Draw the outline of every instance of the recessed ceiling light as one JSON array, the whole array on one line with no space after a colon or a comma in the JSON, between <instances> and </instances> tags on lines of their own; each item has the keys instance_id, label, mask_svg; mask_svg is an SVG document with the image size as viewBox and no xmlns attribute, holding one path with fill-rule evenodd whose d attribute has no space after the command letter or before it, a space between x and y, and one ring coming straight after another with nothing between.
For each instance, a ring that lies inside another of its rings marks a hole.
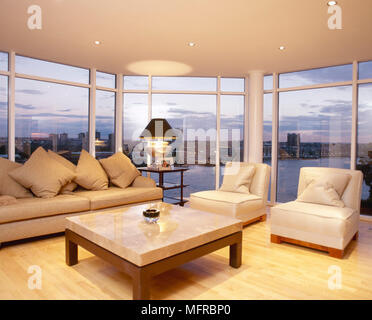
<instances>
[{"instance_id":1,"label":"recessed ceiling light","mask_svg":"<svg viewBox=\"0 0 372 320\"><path fill-rule=\"evenodd\" d=\"M101 43L101 42L97 40L93 42L97 45L100 45Z\"/></svg>"},{"instance_id":2,"label":"recessed ceiling light","mask_svg":"<svg viewBox=\"0 0 372 320\"><path fill-rule=\"evenodd\" d=\"M196 45L194 42L190 42L189 41L188 46L193 47Z\"/></svg>"},{"instance_id":3,"label":"recessed ceiling light","mask_svg":"<svg viewBox=\"0 0 372 320\"><path fill-rule=\"evenodd\" d=\"M283 50L281 51L285 50L285 46L281 46L280 45L279 50Z\"/></svg>"},{"instance_id":4,"label":"recessed ceiling light","mask_svg":"<svg viewBox=\"0 0 372 320\"><path fill-rule=\"evenodd\" d=\"M337 1L328 1L327 5L328 3L328 6L333 6L337 4Z\"/></svg>"}]
</instances>

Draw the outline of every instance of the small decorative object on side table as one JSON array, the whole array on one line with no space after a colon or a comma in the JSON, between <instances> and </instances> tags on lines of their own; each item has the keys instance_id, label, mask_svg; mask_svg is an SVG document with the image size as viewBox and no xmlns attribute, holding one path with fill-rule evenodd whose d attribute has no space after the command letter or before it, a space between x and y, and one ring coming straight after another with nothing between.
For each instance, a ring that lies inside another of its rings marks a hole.
<instances>
[{"instance_id":1,"label":"small decorative object on side table","mask_svg":"<svg viewBox=\"0 0 372 320\"><path fill-rule=\"evenodd\" d=\"M177 204L183 206L189 200L185 200L183 196L183 189L189 185L184 185L183 179L183 175L185 171L189 170L189 168L184 166L177 166L157 167L141 167L137 169L141 172L158 173L159 175L159 182L157 186L163 189L163 191L176 189L180 189L180 198L168 197L163 196L163 201L168 202L172 204ZM180 184L170 183L164 183L164 174L170 172L180 172Z\"/></svg>"}]
</instances>

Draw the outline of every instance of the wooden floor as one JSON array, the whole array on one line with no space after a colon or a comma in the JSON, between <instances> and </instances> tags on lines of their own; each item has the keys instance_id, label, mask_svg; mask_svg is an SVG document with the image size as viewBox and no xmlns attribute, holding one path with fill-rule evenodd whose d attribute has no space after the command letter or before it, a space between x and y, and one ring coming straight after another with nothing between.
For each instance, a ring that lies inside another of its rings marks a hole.
<instances>
[{"instance_id":1,"label":"wooden floor","mask_svg":"<svg viewBox=\"0 0 372 320\"><path fill-rule=\"evenodd\" d=\"M326 253L289 244L270 244L269 221L259 222L245 228L243 235L243 266L238 269L230 268L228 262L228 248L223 249L154 278L152 284L152 299L372 299L372 223L360 222L360 238L349 246L343 260L330 258ZM132 295L131 279L100 259L79 248L79 264L69 268L65 263L64 236L46 239L3 247L0 251L0 299L131 299ZM28 290L28 267L36 264L42 268L42 290ZM333 265L340 267L342 272L342 288L337 290L328 289L328 268Z\"/></svg>"}]
</instances>

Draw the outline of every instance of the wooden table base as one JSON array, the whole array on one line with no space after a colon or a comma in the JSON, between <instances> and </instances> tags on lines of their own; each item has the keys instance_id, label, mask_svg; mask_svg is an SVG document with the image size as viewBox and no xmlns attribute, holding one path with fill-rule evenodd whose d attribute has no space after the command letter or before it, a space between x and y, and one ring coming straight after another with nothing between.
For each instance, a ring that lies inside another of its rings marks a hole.
<instances>
[{"instance_id":1,"label":"wooden table base","mask_svg":"<svg viewBox=\"0 0 372 320\"><path fill-rule=\"evenodd\" d=\"M78 245L115 266L115 267L131 276L133 280L133 300L150 300L150 282L152 277L169 270L177 267L185 263L230 245L230 266L236 268L241 267L242 253L242 233L241 231L178 254L141 267L134 264L103 248L90 241L70 230L66 229L65 237L66 251L66 264L70 266L74 265L78 263Z\"/></svg>"}]
</instances>

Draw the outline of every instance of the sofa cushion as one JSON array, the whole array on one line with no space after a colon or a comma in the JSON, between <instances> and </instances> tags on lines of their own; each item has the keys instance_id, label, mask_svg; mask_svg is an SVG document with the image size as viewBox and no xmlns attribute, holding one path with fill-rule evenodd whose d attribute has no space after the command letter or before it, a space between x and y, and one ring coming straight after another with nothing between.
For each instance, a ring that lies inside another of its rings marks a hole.
<instances>
[{"instance_id":1,"label":"sofa cushion","mask_svg":"<svg viewBox=\"0 0 372 320\"><path fill-rule=\"evenodd\" d=\"M7 195L12 196L16 198L32 198L33 196L31 192L16 181L8 175L9 172L15 169L22 167L22 165L9 160L8 159L0 158L0 195Z\"/></svg>"},{"instance_id":2,"label":"sofa cushion","mask_svg":"<svg viewBox=\"0 0 372 320\"><path fill-rule=\"evenodd\" d=\"M289 215L295 215L299 213L303 214L314 215L319 216L325 218L330 218L346 220L357 210L345 207L344 208L332 206L310 203L303 202L297 201L292 201L286 203L277 205L271 209L271 212L280 211Z\"/></svg>"},{"instance_id":3,"label":"sofa cushion","mask_svg":"<svg viewBox=\"0 0 372 320\"><path fill-rule=\"evenodd\" d=\"M40 146L31 156L22 167L18 168L8 173L10 176L25 187L30 189L37 197L48 198L56 196L62 187L75 178L75 173L51 158L45 150Z\"/></svg>"},{"instance_id":4,"label":"sofa cushion","mask_svg":"<svg viewBox=\"0 0 372 320\"><path fill-rule=\"evenodd\" d=\"M88 190L104 190L108 189L108 178L104 170L100 164L98 160L91 156L88 152L83 149L81 152L80 156L76 170L76 175L75 182L79 185Z\"/></svg>"},{"instance_id":5,"label":"sofa cushion","mask_svg":"<svg viewBox=\"0 0 372 320\"><path fill-rule=\"evenodd\" d=\"M191 208L203 211L212 212L235 217L244 221L248 221L261 215L265 214L265 205L262 198L252 194L248 194L211 190L209 191L205 191L194 193L190 195L190 204Z\"/></svg>"},{"instance_id":6,"label":"sofa cushion","mask_svg":"<svg viewBox=\"0 0 372 320\"><path fill-rule=\"evenodd\" d=\"M250 194L250 187L255 171L255 167L251 164L235 162L230 162L226 164L224 172L223 183L220 189L221 191L232 192L236 192Z\"/></svg>"},{"instance_id":7,"label":"sofa cushion","mask_svg":"<svg viewBox=\"0 0 372 320\"><path fill-rule=\"evenodd\" d=\"M48 150L48 154L50 157L58 162L73 172L77 171L76 170L76 165L75 165L62 156L56 153L51 150ZM77 184L75 182L71 181L61 188L60 193L68 193L73 191L77 188Z\"/></svg>"},{"instance_id":8,"label":"sofa cushion","mask_svg":"<svg viewBox=\"0 0 372 320\"><path fill-rule=\"evenodd\" d=\"M156 182L152 179L148 177L145 177L141 175L135 178L131 186L134 187L154 188L156 187Z\"/></svg>"},{"instance_id":9,"label":"sofa cushion","mask_svg":"<svg viewBox=\"0 0 372 320\"><path fill-rule=\"evenodd\" d=\"M69 213L86 211L90 209L89 199L72 195L58 195L53 198L32 198L18 199L16 204L0 207L0 224L10 222L29 219Z\"/></svg>"},{"instance_id":10,"label":"sofa cushion","mask_svg":"<svg viewBox=\"0 0 372 320\"><path fill-rule=\"evenodd\" d=\"M310 173L305 174L305 181L308 186L312 183L327 185L333 188L338 194L340 198L341 198L351 178L351 175L346 173L325 172L321 173L314 173L310 174Z\"/></svg>"},{"instance_id":11,"label":"sofa cushion","mask_svg":"<svg viewBox=\"0 0 372 320\"><path fill-rule=\"evenodd\" d=\"M133 182L136 177L141 175L137 168L134 166L129 158L121 152L118 152L113 155L105 159L101 159L100 162L105 170L107 174L110 179L111 183L123 189L129 186Z\"/></svg>"},{"instance_id":12,"label":"sofa cushion","mask_svg":"<svg viewBox=\"0 0 372 320\"><path fill-rule=\"evenodd\" d=\"M109 187L109 190L91 191L77 191L73 194L90 200L90 209L93 210L122 205L133 203L162 199L162 188L144 188L130 187L123 189L116 187Z\"/></svg>"}]
</instances>

